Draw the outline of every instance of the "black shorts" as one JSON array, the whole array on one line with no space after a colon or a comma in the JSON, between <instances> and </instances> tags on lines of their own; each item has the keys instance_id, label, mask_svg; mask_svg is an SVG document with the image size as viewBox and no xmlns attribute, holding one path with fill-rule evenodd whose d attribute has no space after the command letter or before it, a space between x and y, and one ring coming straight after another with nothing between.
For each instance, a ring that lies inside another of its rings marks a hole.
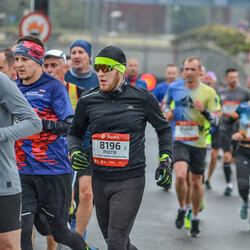
<instances>
[{"instance_id":1,"label":"black shorts","mask_svg":"<svg viewBox=\"0 0 250 250\"><path fill-rule=\"evenodd\" d=\"M204 173L205 168L205 164L206 148L199 148L192 146L176 141L174 141L173 148L173 164L179 161L184 161L188 163L189 167L189 171L194 174L201 175Z\"/></svg>"},{"instance_id":2,"label":"black shorts","mask_svg":"<svg viewBox=\"0 0 250 250\"><path fill-rule=\"evenodd\" d=\"M80 177L86 175L91 175L92 173L90 165L89 164L88 168L84 169L86 170L77 171L77 177ZM91 148L89 148L82 151L87 154L87 159L89 163L90 160L92 151Z\"/></svg>"},{"instance_id":3,"label":"black shorts","mask_svg":"<svg viewBox=\"0 0 250 250\"><path fill-rule=\"evenodd\" d=\"M21 227L21 193L17 193L19 194L4 196L0 196L0 233L4 233L20 229Z\"/></svg>"},{"instance_id":4,"label":"black shorts","mask_svg":"<svg viewBox=\"0 0 250 250\"><path fill-rule=\"evenodd\" d=\"M221 148L222 148L224 152L231 152L232 138L232 136L233 132L228 130L229 131L221 130L220 129L220 134Z\"/></svg>"},{"instance_id":5,"label":"black shorts","mask_svg":"<svg viewBox=\"0 0 250 250\"><path fill-rule=\"evenodd\" d=\"M237 147L238 143L237 141L232 140L232 137L233 131L229 131L221 130L220 132L220 136L221 148L222 148L224 152L232 152L233 157L235 157L235 151Z\"/></svg>"},{"instance_id":6,"label":"black shorts","mask_svg":"<svg viewBox=\"0 0 250 250\"><path fill-rule=\"evenodd\" d=\"M211 147L214 149L219 149L221 146L221 140L220 142L221 138L220 135L220 131L221 130L217 129L216 130L212 135L212 142Z\"/></svg>"},{"instance_id":7,"label":"black shorts","mask_svg":"<svg viewBox=\"0 0 250 250\"><path fill-rule=\"evenodd\" d=\"M36 214L43 213L46 217L49 223L51 222L57 224L66 224L68 220L69 212L71 201L72 188L71 186L72 178L72 174L52 175L28 175L20 174L21 181L22 187L22 215L32 213Z\"/></svg>"}]
</instances>

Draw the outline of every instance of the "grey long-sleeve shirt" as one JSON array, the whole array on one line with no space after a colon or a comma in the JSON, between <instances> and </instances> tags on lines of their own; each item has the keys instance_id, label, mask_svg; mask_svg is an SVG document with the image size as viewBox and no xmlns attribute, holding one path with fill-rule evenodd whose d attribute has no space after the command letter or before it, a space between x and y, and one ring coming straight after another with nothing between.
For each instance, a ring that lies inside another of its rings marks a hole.
<instances>
[{"instance_id":1,"label":"grey long-sleeve shirt","mask_svg":"<svg viewBox=\"0 0 250 250\"><path fill-rule=\"evenodd\" d=\"M15 140L19 139L41 132L42 128L42 125L39 118L35 112L29 104L14 82L6 75L0 72L0 196L11 195L21 192L20 180L16 163L15 153L14 148L14 144ZM19 122L14 122L16 118Z\"/></svg>"}]
</instances>

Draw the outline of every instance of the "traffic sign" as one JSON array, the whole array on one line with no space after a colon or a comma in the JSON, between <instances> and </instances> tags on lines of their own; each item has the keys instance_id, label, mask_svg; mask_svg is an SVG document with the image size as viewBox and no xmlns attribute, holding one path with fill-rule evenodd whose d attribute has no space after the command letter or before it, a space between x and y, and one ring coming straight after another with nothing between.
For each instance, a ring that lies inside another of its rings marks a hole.
<instances>
[{"instance_id":1,"label":"traffic sign","mask_svg":"<svg viewBox=\"0 0 250 250\"><path fill-rule=\"evenodd\" d=\"M19 32L20 36L22 36L31 35L36 36L45 43L49 38L51 33L51 24L49 18L44 13L36 11L32 12L31 12L23 17L20 22L19 25Z\"/></svg>"}]
</instances>

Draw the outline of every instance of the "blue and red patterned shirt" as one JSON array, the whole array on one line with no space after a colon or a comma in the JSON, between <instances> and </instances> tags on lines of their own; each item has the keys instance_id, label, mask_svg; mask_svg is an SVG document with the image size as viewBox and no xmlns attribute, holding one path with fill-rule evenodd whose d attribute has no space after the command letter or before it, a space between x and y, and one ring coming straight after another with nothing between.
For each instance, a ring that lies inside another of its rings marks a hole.
<instances>
[{"instance_id":1,"label":"blue and red patterned shirt","mask_svg":"<svg viewBox=\"0 0 250 250\"><path fill-rule=\"evenodd\" d=\"M69 161L66 137L63 137L43 131L42 132L27 138L16 141L15 148L17 164L20 174L35 175L54 175L71 173L72 169ZM16 81L19 88L29 103L33 108L41 119L57 121L64 120L69 116L73 116L74 114L66 87L59 81L46 73L43 73L39 80L32 84L28 85L23 85L21 79L17 79Z\"/></svg>"}]
</instances>

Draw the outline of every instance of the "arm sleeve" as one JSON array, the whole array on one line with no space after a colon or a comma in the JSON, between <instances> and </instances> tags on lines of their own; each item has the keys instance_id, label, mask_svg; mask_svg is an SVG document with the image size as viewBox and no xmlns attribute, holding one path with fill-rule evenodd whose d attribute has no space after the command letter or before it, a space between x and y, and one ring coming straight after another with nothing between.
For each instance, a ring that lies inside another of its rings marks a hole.
<instances>
[{"instance_id":1,"label":"arm sleeve","mask_svg":"<svg viewBox=\"0 0 250 250\"><path fill-rule=\"evenodd\" d=\"M11 114L13 115L13 125L8 127L0 128L1 141L13 141L35 134L41 132L42 126L40 119L33 109L29 104L14 82L10 78L0 75L0 106L5 109ZM18 122L14 124L14 115L18 120Z\"/></svg>"},{"instance_id":2,"label":"arm sleeve","mask_svg":"<svg viewBox=\"0 0 250 250\"><path fill-rule=\"evenodd\" d=\"M204 107L204 111L200 113L203 115L204 115L204 116L212 126L218 127L219 125L219 118L214 114L210 112L205 108Z\"/></svg>"},{"instance_id":3,"label":"arm sleeve","mask_svg":"<svg viewBox=\"0 0 250 250\"><path fill-rule=\"evenodd\" d=\"M146 106L146 114L148 122L154 127L159 139L159 155L168 154L172 159L172 150L173 144L172 133L172 129L170 124L163 115L159 106L157 99L150 93L148 93L145 108Z\"/></svg>"},{"instance_id":4,"label":"arm sleeve","mask_svg":"<svg viewBox=\"0 0 250 250\"><path fill-rule=\"evenodd\" d=\"M70 155L75 151L77 150L82 151L83 145L83 139L88 126L88 119L86 105L84 102L84 98L82 97L81 97L78 102L75 111L74 119L73 120L70 127L69 127L67 139L68 149L70 153Z\"/></svg>"},{"instance_id":5,"label":"arm sleeve","mask_svg":"<svg viewBox=\"0 0 250 250\"><path fill-rule=\"evenodd\" d=\"M171 90L169 88L165 95L162 101L162 108L164 113L166 113L171 110L171 100L172 102L171 98L170 93Z\"/></svg>"},{"instance_id":6,"label":"arm sleeve","mask_svg":"<svg viewBox=\"0 0 250 250\"><path fill-rule=\"evenodd\" d=\"M48 132L61 136L66 137L67 135L68 130L71 123L73 119L73 116L70 116L65 119L66 120L60 121L54 121L50 120L42 119L43 130L47 132Z\"/></svg>"}]
</instances>

